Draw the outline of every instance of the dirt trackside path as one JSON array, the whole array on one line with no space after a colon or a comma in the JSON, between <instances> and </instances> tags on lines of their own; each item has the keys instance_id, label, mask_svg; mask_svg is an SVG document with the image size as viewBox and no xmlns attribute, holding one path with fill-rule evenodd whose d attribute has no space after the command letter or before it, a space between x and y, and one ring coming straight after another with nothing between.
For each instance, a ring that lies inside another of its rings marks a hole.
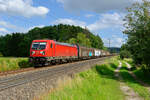
<instances>
[{"instance_id":1,"label":"dirt trackside path","mask_svg":"<svg viewBox=\"0 0 150 100\"><path fill-rule=\"evenodd\" d=\"M120 68L121 70L122 64L119 60L119 65L117 69L115 71L115 76L118 77L119 81L120 79L120 88L126 96L125 100L145 100L143 98L139 97L139 95L133 91L133 89L129 87L123 82L121 81L123 80L121 76L120 77L119 72Z\"/></svg>"},{"instance_id":2,"label":"dirt trackside path","mask_svg":"<svg viewBox=\"0 0 150 100\"><path fill-rule=\"evenodd\" d=\"M150 85L145 83L138 78L136 76L131 70L130 72L131 68L131 65L129 63L125 62L125 64L126 64L129 71L129 74L138 82L146 88L147 88L150 93Z\"/></svg>"}]
</instances>

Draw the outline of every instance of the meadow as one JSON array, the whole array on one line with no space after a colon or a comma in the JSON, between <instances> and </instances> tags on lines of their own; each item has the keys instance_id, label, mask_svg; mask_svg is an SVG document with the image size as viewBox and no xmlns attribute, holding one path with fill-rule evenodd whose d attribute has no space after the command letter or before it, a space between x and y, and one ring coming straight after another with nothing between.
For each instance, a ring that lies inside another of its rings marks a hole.
<instances>
[{"instance_id":1,"label":"meadow","mask_svg":"<svg viewBox=\"0 0 150 100\"><path fill-rule=\"evenodd\" d=\"M97 65L91 69L87 71L82 72L76 75L74 79L65 80L64 82L60 82L57 88L53 90L51 90L49 94L41 99L39 100L124 100L125 96L120 89L118 80L117 79L114 74L114 70L116 69L118 65L118 61L116 59L112 59L110 63L109 64Z\"/></svg>"},{"instance_id":2,"label":"meadow","mask_svg":"<svg viewBox=\"0 0 150 100\"><path fill-rule=\"evenodd\" d=\"M120 70L120 75L122 76L123 80L124 83L125 81L126 85L127 85L131 88L137 93L139 93L137 94L143 98L145 99L143 100L149 100L150 96L150 94L148 90L145 86L142 85L130 75L128 71L127 66L125 63L126 62L130 63L131 65L135 65L133 64L131 59L124 59L126 60L122 60L122 64L123 62L122 67ZM130 66L134 68L131 68L132 72L135 73L133 72L137 73L135 74L137 78L144 82L144 79L146 79L146 77L141 69L134 67L136 66ZM147 76L147 80L150 80L148 78ZM141 76L142 77L139 76L140 74Z\"/></svg>"},{"instance_id":3,"label":"meadow","mask_svg":"<svg viewBox=\"0 0 150 100\"><path fill-rule=\"evenodd\" d=\"M142 96L143 100L149 100L150 96L150 94L147 88L148 87L146 87L142 85L135 79L130 75L126 64L124 63L127 62L132 65L132 72L135 73L136 76L144 82L150 83L149 82L148 77L145 77L145 75L141 69L135 67L133 63L132 59L126 59L122 60L116 57L116 58L111 59L111 61L107 61L107 63L102 65L97 65L93 67L93 68L75 75L76 76L72 79L73 78L64 78L66 79L58 82L58 87L51 90L47 93L39 97L40 98L35 100L125 100L126 95L121 91L120 86L120 79L119 81L117 77L115 77L115 73L114 71L118 66L119 65L118 61L119 59L122 63L122 67L120 70L120 75L122 78L121 82L122 81L123 82L132 89L133 89L135 93L137 93L141 98Z\"/></svg>"},{"instance_id":4,"label":"meadow","mask_svg":"<svg viewBox=\"0 0 150 100\"><path fill-rule=\"evenodd\" d=\"M143 70L139 67L135 67L134 63L133 63L132 59L126 59L122 60L117 57L115 57L110 60L106 60L106 64L93 66L93 68L83 72L81 72L77 74L72 78L68 77L64 78L64 80L60 80L57 82L58 86L50 90L46 95L42 95L37 99L35 100L125 100L126 95L120 90L120 81L116 76L115 78L115 74L114 70L118 67L119 63L118 61L119 59L122 63L122 67L120 70L120 75L123 79L121 81L134 90L141 97L145 100L149 100L150 96L150 94L147 88L139 83L138 82L137 80L132 77L129 73L127 66L124 62L127 62L132 66L131 71L135 74L137 78L146 83L150 85L149 77L144 74ZM0 71L4 71L13 70L30 67L33 65L28 62L28 58L15 58L7 57L9 58L4 57L0 57Z\"/></svg>"},{"instance_id":5,"label":"meadow","mask_svg":"<svg viewBox=\"0 0 150 100\"><path fill-rule=\"evenodd\" d=\"M14 70L23 68L32 67L32 65L28 62L28 58L21 58L7 57L0 57L0 72L5 71Z\"/></svg>"}]
</instances>

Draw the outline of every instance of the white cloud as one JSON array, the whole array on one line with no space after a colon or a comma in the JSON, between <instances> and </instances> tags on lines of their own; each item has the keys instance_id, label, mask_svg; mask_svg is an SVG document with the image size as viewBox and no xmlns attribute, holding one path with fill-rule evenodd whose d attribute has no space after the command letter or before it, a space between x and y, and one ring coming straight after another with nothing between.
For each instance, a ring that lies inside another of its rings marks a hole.
<instances>
[{"instance_id":1,"label":"white cloud","mask_svg":"<svg viewBox=\"0 0 150 100\"><path fill-rule=\"evenodd\" d=\"M87 15L84 16L88 18L95 16L91 14L87 14Z\"/></svg>"},{"instance_id":2,"label":"white cloud","mask_svg":"<svg viewBox=\"0 0 150 100\"><path fill-rule=\"evenodd\" d=\"M8 22L0 20L0 33L1 31L0 35L3 35L1 33L5 34L3 33L7 34L15 32L13 33L18 32L20 32L25 33L34 28L37 27L41 28L45 26L46 25L38 25L27 28L19 27L21 26L16 26L12 24L11 24ZM8 32L8 30L9 30L9 31Z\"/></svg>"},{"instance_id":3,"label":"white cloud","mask_svg":"<svg viewBox=\"0 0 150 100\"><path fill-rule=\"evenodd\" d=\"M46 15L49 11L49 9L45 7L41 6L35 7L30 4L32 4L32 0L0 0L0 13L5 13L11 15L18 15L26 17L38 16L42 16Z\"/></svg>"},{"instance_id":4,"label":"white cloud","mask_svg":"<svg viewBox=\"0 0 150 100\"><path fill-rule=\"evenodd\" d=\"M109 14L102 14L99 20L98 19L95 23L91 24L88 25L87 23L79 20L67 19L67 18L65 19L61 18L63 19L59 19L53 22L52 24L67 24L71 25L80 26L84 28L86 25L90 31L94 32L98 32L102 29L108 28L109 31L111 27L112 29L116 28L117 30L122 28L123 24L122 18L123 14L114 13L112 14L107 13ZM113 35L111 32L110 35L112 35L111 43L111 47L122 47L120 46L124 43L123 42L124 39L116 35ZM108 43L109 43L108 39L104 38L103 40L106 47L107 46L108 48Z\"/></svg>"},{"instance_id":5,"label":"white cloud","mask_svg":"<svg viewBox=\"0 0 150 100\"><path fill-rule=\"evenodd\" d=\"M119 37L118 38L114 38L112 41L112 46L117 47L121 47L122 43L123 45L123 41L124 39Z\"/></svg>"},{"instance_id":6,"label":"white cloud","mask_svg":"<svg viewBox=\"0 0 150 100\"><path fill-rule=\"evenodd\" d=\"M85 22L79 20L75 20L66 18L61 18L53 22L52 24L57 24L55 25L60 24L67 24L71 25L80 26L84 28L86 25L88 29L93 32L97 32L101 30L101 29L105 29L109 28L107 29L113 28L111 29L117 28L121 30L123 26L123 22L124 23L122 19L124 15L124 14L115 13L109 14L111 13L104 13L106 14L101 14L100 18L93 23L92 24L88 24Z\"/></svg>"},{"instance_id":7,"label":"white cloud","mask_svg":"<svg viewBox=\"0 0 150 100\"><path fill-rule=\"evenodd\" d=\"M82 11L90 11L98 13L103 13L109 11L125 11L125 8L129 6L134 2L136 1L134 0L57 0L57 2L62 3L64 8L65 9L71 12L77 12L75 13Z\"/></svg>"},{"instance_id":8,"label":"white cloud","mask_svg":"<svg viewBox=\"0 0 150 100\"><path fill-rule=\"evenodd\" d=\"M55 25L60 24L66 24L73 25L83 27L87 26L86 25L86 23L82 21L70 19L64 18L65 19L61 18L57 20L52 23L53 24L57 24Z\"/></svg>"},{"instance_id":9,"label":"white cloud","mask_svg":"<svg viewBox=\"0 0 150 100\"><path fill-rule=\"evenodd\" d=\"M8 30L4 28L0 28L0 32L8 32Z\"/></svg>"},{"instance_id":10,"label":"white cloud","mask_svg":"<svg viewBox=\"0 0 150 100\"><path fill-rule=\"evenodd\" d=\"M46 25L36 25L38 26L34 26L30 27L23 32L28 32L30 30L36 28L34 27L42 28Z\"/></svg>"},{"instance_id":11,"label":"white cloud","mask_svg":"<svg viewBox=\"0 0 150 100\"><path fill-rule=\"evenodd\" d=\"M11 24L8 22L0 20L1 33L3 29L3 33L8 34L12 32L26 32L26 29L22 27L13 25L14 24ZM9 31L8 32L8 30L9 30Z\"/></svg>"},{"instance_id":12,"label":"white cloud","mask_svg":"<svg viewBox=\"0 0 150 100\"><path fill-rule=\"evenodd\" d=\"M0 27L0 37L2 34L2 36L7 34L8 33L10 32L5 28Z\"/></svg>"},{"instance_id":13,"label":"white cloud","mask_svg":"<svg viewBox=\"0 0 150 100\"><path fill-rule=\"evenodd\" d=\"M0 21L0 26L8 28L16 28L16 26L4 21Z\"/></svg>"},{"instance_id":14,"label":"white cloud","mask_svg":"<svg viewBox=\"0 0 150 100\"><path fill-rule=\"evenodd\" d=\"M115 36L115 38L114 36L111 40L110 38L110 47L121 47L122 43L123 45L124 39L123 38ZM109 47L109 39L107 38L103 38L104 45L107 47Z\"/></svg>"},{"instance_id":15,"label":"white cloud","mask_svg":"<svg viewBox=\"0 0 150 100\"><path fill-rule=\"evenodd\" d=\"M37 26L33 26L28 28L22 28L22 27L18 27L18 26L12 26L12 24L10 24L8 25L8 23L4 21L0 21L0 26L2 25L1 22L6 23L2 27L0 27L0 35L6 35L6 34L15 33L15 32L27 33L29 30L33 29L33 28L38 27L40 28L44 27L45 25L37 25ZM8 31L9 28L11 31ZM5 28L2 28L2 27L5 27ZM6 26L6 27L5 26Z\"/></svg>"},{"instance_id":16,"label":"white cloud","mask_svg":"<svg viewBox=\"0 0 150 100\"><path fill-rule=\"evenodd\" d=\"M101 18L100 16L99 21L98 19L95 23L88 25L88 29L92 31L92 32L96 32L102 29L111 28L122 28L123 27L123 23L124 23L122 19L123 18L123 14L114 13L112 14L106 13L108 14L101 14Z\"/></svg>"}]
</instances>

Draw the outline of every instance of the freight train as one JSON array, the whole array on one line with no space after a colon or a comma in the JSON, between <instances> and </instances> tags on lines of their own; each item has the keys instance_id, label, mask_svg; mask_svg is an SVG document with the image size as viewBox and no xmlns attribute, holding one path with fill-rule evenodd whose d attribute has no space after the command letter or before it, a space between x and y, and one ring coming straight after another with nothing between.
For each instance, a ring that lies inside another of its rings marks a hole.
<instances>
[{"instance_id":1,"label":"freight train","mask_svg":"<svg viewBox=\"0 0 150 100\"><path fill-rule=\"evenodd\" d=\"M44 66L50 64L66 62L74 61L79 60L89 59L101 57L105 56L109 56L111 54L107 51L101 50L99 49L83 47L83 46L71 44L59 42L57 42L53 40L33 40L31 46L30 50L30 54L29 61L33 63L35 67L36 66Z\"/></svg>"}]
</instances>

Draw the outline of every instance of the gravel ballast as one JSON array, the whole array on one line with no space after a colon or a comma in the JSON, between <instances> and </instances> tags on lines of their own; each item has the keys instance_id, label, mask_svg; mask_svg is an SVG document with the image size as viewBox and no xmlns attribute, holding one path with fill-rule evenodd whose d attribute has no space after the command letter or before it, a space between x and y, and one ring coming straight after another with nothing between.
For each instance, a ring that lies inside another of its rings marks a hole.
<instances>
[{"instance_id":1,"label":"gravel ballast","mask_svg":"<svg viewBox=\"0 0 150 100\"><path fill-rule=\"evenodd\" d=\"M106 58L101 58L89 60L78 62L73 63L69 64L64 64L65 67L65 65L68 66L74 66L79 65L79 67L75 67L74 70L72 67L72 70L67 70L61 73L56 74L56 75L43 77L39 79L32 81L28 82L24 84L9 88L2 91L0 91L0 100L31 100L35 97L37 97L37 96L49 91L51 89L57 86L56 83L57 80L59 79L63 79L64 76L68 76L73 77L73 74L86 70L92 67L97 64L104 64L106 59L108 59L112 57L108 57ZM42 70L46 70L50 68L44 68L46 69L42 69ZM25 74L29 74L27 73L23 73L23 75ZM60 64L59 67L61 66ZM34 73L33 71L32 73Z\"/></svg>"}]
</instances>

